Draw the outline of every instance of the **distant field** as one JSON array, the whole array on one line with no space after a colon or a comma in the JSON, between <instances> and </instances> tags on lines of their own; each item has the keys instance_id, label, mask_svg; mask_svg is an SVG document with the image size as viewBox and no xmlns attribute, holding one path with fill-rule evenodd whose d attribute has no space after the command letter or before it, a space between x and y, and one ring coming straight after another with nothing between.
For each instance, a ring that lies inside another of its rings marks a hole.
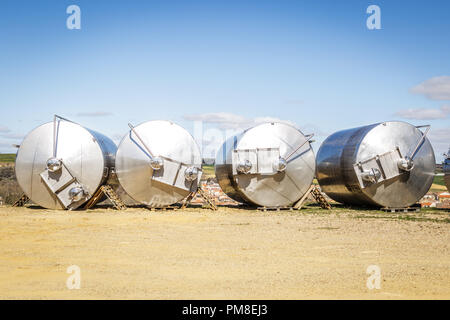
<instances>
[{"instance_id":1,"label":"distant field","mask_svg":"<svg viewBox=\"0 0 450 320\"><path fill-rule=\"evenodd\" d=\"M445 184L444 180L444 176L435 176L434 179L433 184L444 186Z\"/></svg>"},{"instance_id":2,"label":"distant field","mask_svg":"<svg viewBox=\"0 0 450 320\"><path fill-rule=\"evenodd\" d=\"M14 162L15 160L16 154L0 154L0 162Z\"/></svg>"},{"instance_id":3,"label":"distant field","mask_svg":"<svg viewBox=\"0 0 450 320\"><path fill-rule=\"evenodd\" d=\"M204 178L215 177L215 174L214 165L203 165L202 168L203 172L203 176Z\"/></svg>"}]
</instances>

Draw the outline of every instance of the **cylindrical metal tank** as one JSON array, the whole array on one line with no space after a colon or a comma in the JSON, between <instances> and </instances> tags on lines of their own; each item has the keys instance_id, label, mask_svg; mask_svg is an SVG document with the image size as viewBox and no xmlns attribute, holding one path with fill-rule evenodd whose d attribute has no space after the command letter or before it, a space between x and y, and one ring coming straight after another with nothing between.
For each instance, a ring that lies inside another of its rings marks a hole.
<instances>
[{"instance_id":1,"label":"cylindrical metal tank","mask_svg":"<svg viewBox=\"0 0 450 320\"><path fill-rule=\"evenodd\" d=\"M108 180L113 166L116 146L110 139L99 133L57 116L56 115L54 121L43 124L33 130L26 136L18 149L15 166L15 171L18 183L26 195L35 203L43 207L51 209L74 209L82 205L91 198L98 188Z\"/></svg>"},{"instance_id":2,"label":"cylindrical metal tank","mask_svg":"<svg viewBox=\"0 0 450 320\"><path fill-rule=\"evenodd\" d=\"M450 148L449 150L444 161L443 167L444 177L445 183L448 190L450 193Z\"/></svg>"},{"instance_id":3,"label":"cylindrical metal tank","mask_svg":"<svg viewBox=\"0 0 450 320\"><path fill-rule=\"evenodd\" d=\"M307 191L311 185L315 171L315 158L310 142L311 135L306 136L293 126L283 123L272 122L258 125L226 140L217 153L215 165L215 173L220 186L225 193L236 201L250 203L261 206L272 207L290 206L299 200Z\"/></svg>"},{"instance_id":4,"label":"cylindrical metal tank","mask_svg":"<svg viewBox=\"0 0 450 320\"><path fill-rule=\"evenodd\" d=\"M131 130L126 134L120 143L117 150L115 166L118 179L125 192L135 201L153 207L164 207L175 203L185 198L191 192L196 192L201 176L201 169L202 159L200 149L190 133L180 126L169 121L158 120L145 122L135 127L130 125Z\"/></svg>"},{"instance_id":5,"label":"cylindrical metal tank","mask_svg":"<svg viewBox=\"0 0 450 320\"><path fill-rule=\"evenodd\" d=\"M382 207L398 208L410 206L424 196L432 184L435 172L435 156L431 145L426 136L429 126L416 127L408 123L396 121L390 121L339 131L329 136L322 144L317 154L317 178L323 192L336 201L341 203ZM421 127L427 127L425 133L420 130Z\"/></svg>"}]
</instances>

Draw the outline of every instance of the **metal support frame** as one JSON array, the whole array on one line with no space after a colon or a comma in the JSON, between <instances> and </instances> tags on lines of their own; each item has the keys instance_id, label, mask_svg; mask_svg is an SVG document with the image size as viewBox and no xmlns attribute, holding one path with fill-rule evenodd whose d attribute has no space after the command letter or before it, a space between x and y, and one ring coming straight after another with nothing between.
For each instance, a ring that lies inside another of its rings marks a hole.
<instances>
[{"instance_id":1,"label":"metal support frame","mask_svg":"<svg viewBox=\"0 0 450 320\"><path fill-rule=\"evenodd\" d=\"M20 198L16 200L12 206L15 207L23 207L30 199L24 192L20 197Z\"/></svg>"},{"instance_id":2,"label":"metal support frame","mask_svg":"<svg viewBox=\"0 0 450 320\"><path fill-rule=\"evenodd\" d=\"M218 208L213 199L208 195L206 191L205 191L200 187L198 187L196 191L189 194L183 203L181 207L181 209L183 209L187 207L192 200L196 195L198 193L208 205L210 209L214 211L218 210Z\"/></svg>"},{"instance_id":3,"label":"metal support frame","mask_svg":"<svg viewBox=\"0 0 450 320\"><path fill-rule=\"evenodd\" d=\"M293 208L300 210L308 196L311 194L316 202L320 205L321 208L329 210L331 209L331 206L322 193L315 185L311 185L309 189L308 190L298 202L294 204Z\"/></svg>"},{"instance_id":4,"label":"metal support frame","mask_svg":"<svg viewBox=\"0 0 450 320\"><path fill-rule=\"evenodd\" d=\"M89 209L91 208L101 200L103 196L106 196L110 201L115 209L120 210L126 210L127 208L120 198L114 190L110 185L105 185L101 186L87 203L84 207L84 209Z\"/></svg>"}]
</instances>

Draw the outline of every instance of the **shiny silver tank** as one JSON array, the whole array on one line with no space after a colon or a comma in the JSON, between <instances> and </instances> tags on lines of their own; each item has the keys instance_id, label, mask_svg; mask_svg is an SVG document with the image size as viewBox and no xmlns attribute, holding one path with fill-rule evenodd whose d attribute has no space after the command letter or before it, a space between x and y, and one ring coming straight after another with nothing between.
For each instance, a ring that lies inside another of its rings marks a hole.
<instances>
[{"instance_id":1,"label":"shiny silver tank","mask_svg":"<svg viewBox=\"0 0 450 320\"><path fill-rule=\"evenodd\" d=\"M39 126L26 135L18 150L15 165L15 171L18 183L23 191L34 203L49 209L74 209L81 206L90 199L100 186L108 180L113 166L116 147L112 140L99 133L62 118L55 116L55 120Z\"/></svg>"},{"instance_id":2,"label":"shiny silver tank","mask_svg":"<svg viewBox=\"0 0 450 320\"><path fill-rule=\"evenodd\" d=\"M236 201L251 203L256 205L269 207L290 206L299 200L308 190L314 177L315 169L315 158L310 142L311 135L306 136L296 128L287 124L273 122L258 125L226 140L217 153L215 165L215 173L219 184L224 192Z\"/></svg>"},{"instance_id":3,"label":"shiny silver tank","mask_svg":"<svg viewBox=\"0 0 450 320\"><path fill-rule=\"evenodd\" d=\"M162 121L158 120L145 122L135 127L130 125L131 130L125 135L118 147L115 166L118 179L125 192L135 201L153 207L164 207L175 203L183 199L191 192L196 191L202 173L201 169L202 159L199 147L189 132L180 126L169 121Z\"/></svg>"},{"instance_id":4,"label":"shiny silver tank","mask_svg":"<svg viewBox=\"0 0 450 320\"><path fill-rule=\"evenodd\" d=\"M430 143L426 136L429 126L416 127L408 123L396 121L390 121L339 131L329 136L322 144L317 154L317 178L323 192L336 201L341 203L382 207L406 207L415 203L426 194L432 184L435 172L435 159L434 152ZM420 127L427 127L426 132L420 131Z\"/></svg>"},{"instance_id":5,"label":"shiny silver tank","mask_svg":"<svg viewBox=\"0 0 450 320\"><path fill-rule=\"evenodd\" d=\"M443 168L444 176L444 180L447 188L450 193L450 148L447 154L446 153L446 158L444 161Z\"/></svg>"}]
</instances>

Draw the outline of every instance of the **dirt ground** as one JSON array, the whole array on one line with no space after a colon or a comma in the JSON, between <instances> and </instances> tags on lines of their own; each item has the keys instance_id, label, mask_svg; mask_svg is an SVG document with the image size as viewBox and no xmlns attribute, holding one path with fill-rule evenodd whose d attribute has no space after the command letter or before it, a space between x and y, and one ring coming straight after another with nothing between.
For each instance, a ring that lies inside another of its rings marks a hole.
<instances>
[{"instance_id":1,"label":"dirt ground","mask_svg":"<svg viewBox=\"0 0 450 320\"><path fill-rule=\"evenodd\" d=\"M216 212L199 208L161 212L150 211L144 208L130 208L122 212L106 208L72 212L47 210L31 206L23 208L0 207L0 298L9 299L316 299L450 299L450 256L449 248L450 232L449 213L444 211L403 214L389 214L378 211L334 210L330 212L318 209L312 210L269 212L223 208ZM369 276L366 272L369 265L378 265L381 271L381 288L369 290L365 284ZM81 288L70 290L66 287L67 268L72 265L80 266Z\"/></svg>"}]
</instances>

